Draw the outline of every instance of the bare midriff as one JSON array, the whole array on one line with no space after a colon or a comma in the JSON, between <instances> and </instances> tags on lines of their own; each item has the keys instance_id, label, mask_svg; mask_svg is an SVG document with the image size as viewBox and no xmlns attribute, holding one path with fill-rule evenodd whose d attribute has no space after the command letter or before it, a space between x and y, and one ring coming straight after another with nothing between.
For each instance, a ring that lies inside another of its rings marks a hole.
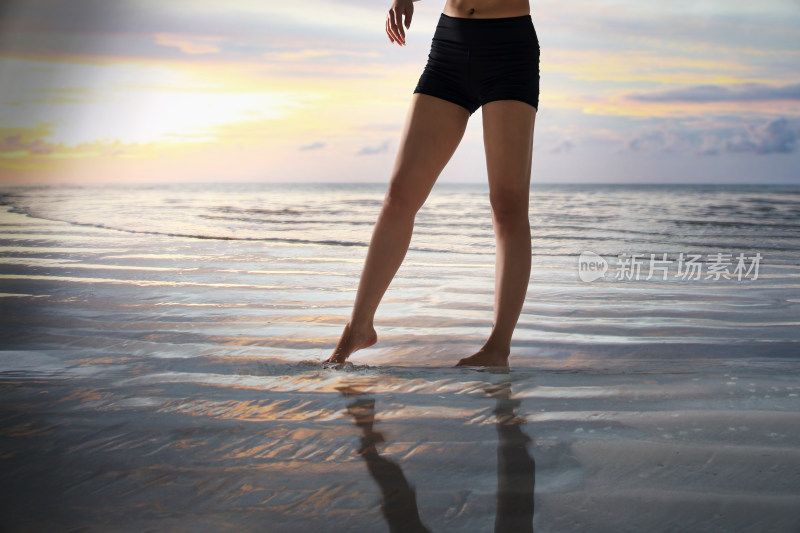
<instances>
[{"instance_id":1,"label":"bare midriff","mask_svg":"<svg viewBox=\"0 0 800 533\"><path fill-rule=\"evenodd\" d=\"M443 13L448 16L462 18L496 18L520 16L530 14L530 7L529 0L447 0Z\"/></svg>"}]
</instances>

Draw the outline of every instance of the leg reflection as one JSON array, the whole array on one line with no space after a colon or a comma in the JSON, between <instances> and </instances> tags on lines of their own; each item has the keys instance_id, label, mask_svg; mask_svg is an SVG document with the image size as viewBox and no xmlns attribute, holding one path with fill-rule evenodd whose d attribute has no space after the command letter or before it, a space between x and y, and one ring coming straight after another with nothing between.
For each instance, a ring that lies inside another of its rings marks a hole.
<instances>
[{"instance_id":1,"label":"leg reflection","mask_svg":"<svg viewBox=\"0 0 800 533\"><path fill-rule=\"evenodd\" d=\"M527 446L532 440L521 431L522 419L515 414L515 410L520 404L519 400L512 399L510 384L504 383L490 388L485 391L496 400L495 414L498 437L498 475L497 514L495 520L495 532L533 532L535 469L535 461L528 451ZM348 412L362 432L359 454L365 461L370 474L380 487L382 494L381 509L391 532L429 532L420 519L415 494L399 466L394 462L384 458L377 451L376 444L384 441L384 437L373 429L375 418L375 401L371 398L358 398L347 405ZM356 390L347 387L339 389L346 396L360 395Z\"/></svg>"},{"instance_id":2,"label":"leg reflection","mask_svg":"<svg viewBox=\"0 0 800 533\"><path fill-rule=\"evenodd\" d=\"M356 425L362 429L361 445L359 449L359 455L365 460L369 473L378 484L382 493L381 509L391 532L430 532L420 520L415 493L406 479L400 467L394 462L380 456L374 444L384 441L381 434L373 431L374 415L374 399L357 399L348 405L348 412L354 417Z\"/></svg>"},{"instance_id":3,"label":"leg reflection","mask_svg":"<svg viewBox=\"0 0 800 533\"><path fill-rule=\"evenodd\" d=\"M486 391L496 399L496 427L498 434L498 478L497 511L495 523L495 532L533 532L535 469L535 462L526 447L532 440L521 431L520 426L523 420L515 415L514 411L520 404L519 400L511 399L510 383L505 383Z\"/></svg>"}]
</instances>

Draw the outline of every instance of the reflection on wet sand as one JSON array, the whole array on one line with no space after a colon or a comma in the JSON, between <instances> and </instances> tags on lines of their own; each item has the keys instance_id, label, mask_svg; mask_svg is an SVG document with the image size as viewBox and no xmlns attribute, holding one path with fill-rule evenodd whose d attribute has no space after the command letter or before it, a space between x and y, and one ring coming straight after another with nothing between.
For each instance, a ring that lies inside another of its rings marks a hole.
<instances>
[{"instance_id":1,"label":"reflection on wet sand","mask_svg":"<svg viewBox=\"0 0 800 533\"><path fill-rule=\"evenodd\" d=\"M497 510L495 525L495 532L533 532L535 469L535 462L532 456L528 453L527 446L532 440L520 430L520 426L523 420L515 414L514 410L520 406L520 400L511 399L510 383L504 383L487 392L496 399L496 427L498 434L498 479Z\"/></svg>"},{"instance_id":2,"label":"reflection on wet sand","mask_svg":"<svg viewBox=\"0 0 800 533\"><path fill-rule=\"evenodd\" d=\"M526 448L533 441L522 432L520 426L525 421L514 413L520 405L520 400L512 399L510 383L505 382L485 389L487 395L494 398L496 402L494 413L496 417L498 472L497 511L495 519L495 532L533 532L535 469L535 461ZM351 415L362 432L358 454L365 460L369 473L379 486L382 494L381 509L391 532L430 532L420 519L415 492L397 463L381 456L375 445L386 441L381 433L374 431L375 415L375 400L350 386L337 388L345 397L355 397L347 406L347 412Z\"/></svg>"},{"instance_id":3,"label":"reflection on wet sand","mask_svg":"<svg viewBox=\"0 0 800 533\"><path fill-rule=\"evenodd\" d=\"M355 419L355 423L362 429L361 445L358 452L365 461L370 474L380 487L382 494L381 511L386 520L391 532L407 531L412 532L430 532L420 521L415 492L405 477L400 467L394 462L383 457L377 452L376 444L384 441L383 435L373 431L375 401L371 398L358 398L347 406L349 412Z\"/></svg>"}]
</instances>

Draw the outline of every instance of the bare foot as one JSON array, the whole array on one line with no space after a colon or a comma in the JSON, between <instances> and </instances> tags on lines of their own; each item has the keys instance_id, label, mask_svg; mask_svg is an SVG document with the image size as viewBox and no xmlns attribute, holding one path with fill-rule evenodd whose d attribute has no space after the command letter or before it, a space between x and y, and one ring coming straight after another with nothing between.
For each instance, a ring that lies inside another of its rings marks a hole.
<instances>
[{"instance_id":1,"label":"bare foot","mask_svg":"<svg viewBox=\"0 0 800 533\"><path fill-rule=\"evenodd\" d=\"M372 326L364 330L356 330L352 328L349 321L345 326L341 337L333 353L325 363L343 364L351 354L359 349L369 347L377 342L377 334Z\"/></svg>"},{"instance_id":2,"label":"bare foot","mask_svg":"<svg viewBox=\"0 0 800 533\"><path fill-rule=\"evenodd\" d=\"M509 350L500 350L484 347L471 356L461 359L455 366L471 366L494 367L499 367L508 368Z\"/></svg>"}]
</instances>

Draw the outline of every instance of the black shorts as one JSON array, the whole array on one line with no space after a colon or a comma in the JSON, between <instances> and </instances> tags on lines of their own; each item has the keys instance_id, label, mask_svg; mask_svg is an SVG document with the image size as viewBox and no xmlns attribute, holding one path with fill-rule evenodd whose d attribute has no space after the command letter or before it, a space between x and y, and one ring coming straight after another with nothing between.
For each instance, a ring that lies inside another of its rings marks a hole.
<instances>
[{"instance_id":1,"label":"black shorts","mask_svg":"<svg viewBox=\"0 0 800 533\"><path fill-rule=\"evenodd\" d=\"M442 13L434 34L427 63L414 91L438 97L462 106L472 114L482 105L495 100L517 100L525 102L538 109L540 73L539 69L540 53L538 38L530 15L499 18L465 18L451 17Z\"/></svg>"}]
</instances>

